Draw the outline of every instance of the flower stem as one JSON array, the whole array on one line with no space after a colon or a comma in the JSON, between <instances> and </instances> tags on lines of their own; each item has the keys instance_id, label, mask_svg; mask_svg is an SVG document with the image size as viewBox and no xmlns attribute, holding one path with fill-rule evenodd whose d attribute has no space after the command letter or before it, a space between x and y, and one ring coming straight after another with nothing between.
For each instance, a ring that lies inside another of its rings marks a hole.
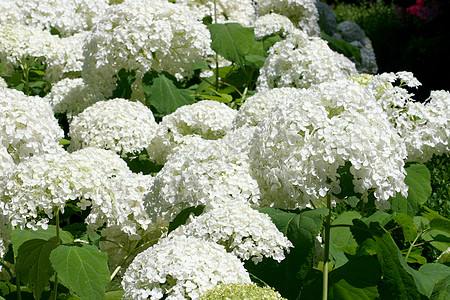
<instances>
[{"instance_id":1,"label":"flower stem","mask_svg":"<svg viewBox=\"0 0 450 300\"><path fill-rule=\"evenodd\" d=\"M331 198L330 194L327 194L327 202L328 214L324 225L325 227L324 243L325 243L324 255L323 268L323 287L322 300L327 300L328 298L328 272L329 250L330 240L331 218Z\"/></svg>"}]
</instances>

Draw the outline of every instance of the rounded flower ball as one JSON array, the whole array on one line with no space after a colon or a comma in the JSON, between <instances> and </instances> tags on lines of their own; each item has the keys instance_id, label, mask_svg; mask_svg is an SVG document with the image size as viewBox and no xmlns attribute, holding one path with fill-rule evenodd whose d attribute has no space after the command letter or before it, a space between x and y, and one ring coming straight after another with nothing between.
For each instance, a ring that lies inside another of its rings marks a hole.
<instances>
[{"instance_id":1,"label":"rounded flower ball","mask_svg":"<svg viewBox=\"0 0 450 300\"><path fill-rule=\"evenodd\" d=\"M226 252L223 246L194 237L178 236L170 236L160 240L157 244L138 254L126 271L123 277L122 286L125 291L122 299L137 299L141 300L148 299L154 300L163 299L199 299L202 294L221 283L251 283L249 276L242 263L235 255Z\"/></svg>"},{"instance_id":2,"label":"rounded flower ball","mask_svg":"<svg viewBox=\"0 0 450 300\"><path fill-rule=\"evenodd\" d=\"M179 227L170 234L175 235L180 235L193 236L221 244L230 252L243 260L251 260L256 264L262 261L263 257L268 257L280 262L285 258L284 251L293 247L292 243L280 232L267 214L261 213L244 203L231 203L215 208L211 209L207 206L202 214L197 217L191 217L186 224Z\"/></svg>"},{"instance_id":3,"label":"rounded flower ball","mask_svg":"<svg viewBox=\"0 0 450 300\"><path fill-rule=\"evenodd\" d=\"M104 13L109 5L107 0L97 0L93 1L89 0L17 0L19 6L23 17L23 22L27 25L33 26L48 31L56 29L61 36L69 36L82 31L90 30L92 27Z\"/></svg>"},{"instance_id":4,"label":"rounded flower ball","mask_svg":"<svg viewBox=\"0 0 450 300\"><path fill-rule=\"evenodd\" d=\"M136 81L134 85L134 93L142 94L141 80L145 72L152 70L160 72L165 71L179 78L192 75L192 65L211 52L210 45L210 34L205 25L201 23L187 6L179 4L170 3L164 0L127 0L120 4L110 6L106 12L91 31L84 44L84 57L83 78L88 85L96 87L106 98L110 98L116 86L116 76L121 69L136 72Z\"/></svg>"},{"instance_id":5,"label":"rounded flower ball","mask_svg":"<svg viewBox=\"0 0 450 300\"><path fill-rule=\"evenodd\" d=\"M220 141L213 141L197 139L197 143L182 148L176 154L171 156L160 172L155 176L155 180L144 200L146 209L150 216L155 220L161 218L170 222L180 212L187 207L207 204L212 207L216 207L226 203L257 203L259 196L259 190L256 181L250 176L250 167L247 154L234 150Z\"/></svg>"},{"instance_id":6,"label":"rounded flower ball","mask_svg":"<svg viewBox=\"0 0 450 300\"><path fill-rule=\"evenodd\" d=\"M308 37L303 31L297 30L292 34L288 35L286 39L279 42L272 46L269 51L269 55L260 71L260 75L257 81L257 90L261 91L279 87L286 87L309 88L311 85L333 80L344 79L351 75L358 74L355 64L343 55L330 49L327 42L317 37Z\"/></svg>"},{"instance_id":7,"label":"rounded flower ball","mask_svg":"<svg viewBox=\"0 0 450 300\"><path fill-rule=\"evenodd\" d=\"M329 193L341 194L339 169L347 167L353 176L354 192L364 195L373 189L377 207L389 208L388 199L400 192L406 196L408 188L404 182L405 175L404 162L406 155L405 145L374 98L361 85L344 80L333 82L329 82L293 93L291 98L279 104L275 110L259 123L255 134L250 152L250 160L261 191L261 205L283 208L309 207L311 201L314 204L322 202Z\"/></svg>"},{"instance_id":8,"label":"rounded flower ball","mask_svg":"<svg viewBox=\"0 0 450 300\"><path fill-rule=\"evenodd\" d=\"M104 149L108 149L122 155L129 153L136 153L140 152L147 147L155 133L157 126L153 114L150 109L139 102L133 102L125 99L118 98L106 101L100 101L87 108L70 122L69 136L71 137L71 143L68 150L71 151L87 147L96 147Z\"/></svg>"},{"instance_id":9,"label":"rounded flower ball","mask_svg":"<svg viewBox=\"0 0 450 300\"><path fill-rule=\"evenodd\" d=\"M288 17L293 23L309 35L312 36L320 36L320 28L318 23L319 19L319 13L314 0L257 0L256 3L257 16L262 16L267 14L274 13Z\"/></svg>"},{"instance_id":10,"label":"rounded flower ball","mask_svg":"<svg viewBox=\"0 0 450 300\"><path fill-rule=\"evenodd\" d=\"M178 148L186 144L190 144L193 137L193 143L196 143L195 138L201 138L207 140L217 140L222 138L227 132L231 130L232 124L237 112L223 103L211 100L204 100L193 104L180 107L170 115L164 116L162 120L159 124L155 136L147 149L150 158L160 164L164 164L167 160L168 156L176 152Z\"/></svg>"},{"instance_id":11,"label":"rounded flower ball","mask_svg":"<svg viewBox=\"0 0 450 300\"><path fill-rule=\"evenodd\" d=\"M47 153L55 153L63 150L59 145L59 141L63 138L64 134L63 130L59 127L57 119L54 117L52 109L48 102L39 97L27 96L21 92L16 90L5 88L0 88L0 141L7 150L16 164L24 159L34 155L39 155Z\"/></svg>"}]
</instances>

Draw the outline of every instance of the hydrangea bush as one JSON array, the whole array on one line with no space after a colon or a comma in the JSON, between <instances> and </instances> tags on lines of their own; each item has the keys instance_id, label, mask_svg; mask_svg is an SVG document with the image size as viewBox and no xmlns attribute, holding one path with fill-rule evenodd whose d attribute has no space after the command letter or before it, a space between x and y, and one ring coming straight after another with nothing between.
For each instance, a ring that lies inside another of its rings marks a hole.
<instances>
[{"instance_id":1,"label":"hydrangea bush","mask_svg":"<svg viewBox=\"0 0 450 300\"><path fill-rule=\"evenodd\" d=\"M96 1L74 0L10 1L0 2L0 206L0 299L118 299L327 299L448 299L448 246L450 221L428 207L428 202L445 203L446 191L437 193L431 187L446 186L445 168L449 150L449 91L436 90L422 103L415 101L414 88L421 84L410 72L359 74L350 54L336 46L337 41L320 35L317 6L310 0L254 1L126 0Z\"/></svg>"}]
</instances>

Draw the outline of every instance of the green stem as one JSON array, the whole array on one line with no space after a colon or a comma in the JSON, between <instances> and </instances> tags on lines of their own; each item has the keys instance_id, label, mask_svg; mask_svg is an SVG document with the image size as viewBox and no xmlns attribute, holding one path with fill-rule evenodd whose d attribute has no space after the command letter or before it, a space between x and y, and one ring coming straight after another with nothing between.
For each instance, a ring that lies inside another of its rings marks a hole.
<instances>
[{"instance_id":1,"label":"green stem","mask_svg":"<svg viewBox=\"0 0 450 300\"><path fill-rule=\"evenodd\" d=\"M323 270L323 294L322 298L323 300L327 300L328 298L328 270L329 252L330 240L331 218L331 198L330 194L327 194L327 202L328 214L324 225L325 227L324 243L325 243L324 255Z\"/></svg>"},{"instance_id":2,"label":"green stem","mask_svg":"<svg viewBox=\"0 0 450 300\"><path fill-rule=\"evenodd\" d=\"M412 250L412 249L417 241L423 233L418 234L417 236L412 243L411 243L407 253L405 257L405 262L407 262L407 261Z\"/></svg>"},{"instance_id":3,"label":"green stem","mask_svg":"<svg viewBox=\"0 0 450 300\"><path fill-rule=\"evenodd\" d=\"M55 209L56 225L56 241L58 247L60 244L60 233L59 214L59 208L57 208ZM55 274L54 287L53 296L53 300L56 300L57 298L57 297L58 277L56 271Z\"/></svg>"}]
</instances>

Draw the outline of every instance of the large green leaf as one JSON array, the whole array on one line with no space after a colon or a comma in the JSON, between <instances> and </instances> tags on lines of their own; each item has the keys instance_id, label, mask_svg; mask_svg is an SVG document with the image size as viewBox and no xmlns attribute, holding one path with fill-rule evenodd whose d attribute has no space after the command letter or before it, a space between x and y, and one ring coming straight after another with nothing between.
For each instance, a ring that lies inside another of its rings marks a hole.
<instances>
[{"instance_id":1,"label":"large green leaf","mask_svg":"<svg viewBox=\"0 0 450 300\"><path fill-rule=\"evenodd\" d=\"M56 237L56 226L50 224L46 230L39 227L37 231L29 229L22 230L17 228L12 230L11 235L11 239L15 256L17 256L19 247L27 240L37 239L41 239L46 241L53 237ZM62 243L69 244L73 242L73 236L68 232L60 229L60 236Z\"/></svg>"},{"instance_id":2,"label":"large green leaf","mask_svg":"<svg viewBox=\"0 0 450 300\"><path fill-rule=\"evenodd\" d=\"M391 299L420 299L419 291L425 294L425 289L423 289L421 279L413 277L414 270L407 265L400 251L389 233L378 223L372 222L369 226L359 219L353 220L354 226L351 230L355 239L360 244L368 239L373 241L372 245L375 249L382 272L382 279L379 288L379 292L382 298Z\"/></svg>"},{"instance_id":3,"label":"large green leaf","mask_svg":"<svg viewBox=\"0 0 450 300\"><path fill-rule=\"evenodd\" d=\"M328 278L328 299L351 300L370 300L379 298L377 287L381 277L380 267L376 257L365 255L358 257L354 257L341 267L335 269L330 272ZM322 283L323 281L321 272L317 272L310 277L301 293L300 300L318 299L322 299Z\"/></svg>"},{"instance_id":4,"label":"large green leaf","mask_svg":"<svg viewBox=\"0 0 450 300\"><path fill-rule=\"evenodd\" d=\"M257 55L264 56L265 53L262 42L258 42L255 40L253 28L247 28L237 23L228 23L224 24L212 24L207 26L210 31L212 40L211 47L215 52L228 60L237 64L244 69L246 62L246 55Z\"/></svg>"},{"instance_id":5,"label":"large green leaf","mask_svg":"<svg viewBox=\"0 0 450 300\"><path fill-rule=\"evenodd\" d=\"M400 193L397 193L396 197L390 199L391 203L391 207L394 212L402 213L406 213L412 217L414 217L419 210L422 204L424 204L430 196L432 191L430 181L430 173L428 169L425 165L417 163L409 163L405 168L407 175L405 179L405 182L408 187L408 198L403 197Z\"/></svg>"},{"instance_id":6,"label":"large green leaf","mask_svg":"<svg viewBox=\"0 0 450 300\"><path fill-rule=\"evenodd\" d=\"M271 259L265 259L256 265L249 261L245 264L248 271L254 276L273 287L284 297L291 299L295 298L301 289L303 280L312 268L315 241L322 227L323 217L326 213L327 209L304 210L299 213L291 212L286 212L278 209L270 208L257 208L258 211L268 214L279 230L287 236L294 246L284 260L280 264Z\"/></svg>"},{"instance_id":7,"label":"large green leaf","mask_svg":"<svg viewBox=\"0 0 450 300\"><path fill-rule=\"evenodd\" d=\"M145 74L143 80L143 89L147 95L146 103L148 107L155 108L160 117L170 114L180 107L194 103L194 97L191 96L192 92L185 89L178 88L175 83L176 81L172 76L164 72L162 73L157 73L152 71Z\"/></svg>"},{"instance_id":8,"label":"large green leaf","mask_svg":"<svg viewBox=\"0 0 450 300\"><path fill-rule=\"evenodd\" d=\"M450 297L450 275L448 275L448 276L438 281L435 285L432 294L430 298L432 300L448 300Z\"/></svg>"},{"instance_id":9,"label":"large green leaf","mask_svg":"<svg viewBox=\"0 0 450 300\"><path fill-rule=\"evenodd\" d=\"M354 239L349 227L334 227L330 229L331 242L338 247L338 248L346 253L354 255L358 246L357 242ZM332 223L332 225L340 225L345 224L352 225L352 219L361 219L361 215L355 211L348 211L338 216Z\"/></svg>"},{"instance_id":10,"label":"large green leaf","mask_svg":"<svg viewBox=\"0 0 450 300\"><path fill-rule=\"evenodd\" d=\"M424 265L419 268L417 276L422 276L423 280L427 284L425 287L427 291L426 297L431 297L436 285L442 280L446 279L450 274L450 267L443 264L435 263L430 263Z\"/></svg>"},{"instance_id":11,"label":"large green leaf","mask_svg":"<svg viewBox=\"0 0 450 300\"><path fill-rule=\"evenodd\" d=\"M83 300L88 299L104 299L105 289L110 280L110 275L107 262L107 254L101 252L95 247L90 245L74 246L59 245L50 255L50 260L53 267L56 272L61 283L72 291Z\"/></svg>"},{"instance_id":12,"label":"large green leaf","mask_svg":"<svg viewBox=\"0 0 450 300\"><path fill-rule=\"evenodd\" d=\"M34 297L39 300L42 292L48 283L54 272L49 259L51 251L57 247L56 239L45 240L39 239L34 239L23 242L18 251L17 261L15 266L15 270L20 277L20 280L26 284L33 292Z\"/></svg>"},{"instance_id":13,"label":"large green leaf","mask_svg":"<svg viewBox=\"0 0 450 300\"><path fill-rule=\"evenodd\" d=\"M169 233L174 230L180 226L185 224L190 215L193 214L196 216L198 216L203 213L203 211L205 207L205 205L197 205L199 206L195 206L189 207L183 210L178 214L177 215L172 222L170 222L168 229L168 233Z\"/></svg>"}]
</instances>

